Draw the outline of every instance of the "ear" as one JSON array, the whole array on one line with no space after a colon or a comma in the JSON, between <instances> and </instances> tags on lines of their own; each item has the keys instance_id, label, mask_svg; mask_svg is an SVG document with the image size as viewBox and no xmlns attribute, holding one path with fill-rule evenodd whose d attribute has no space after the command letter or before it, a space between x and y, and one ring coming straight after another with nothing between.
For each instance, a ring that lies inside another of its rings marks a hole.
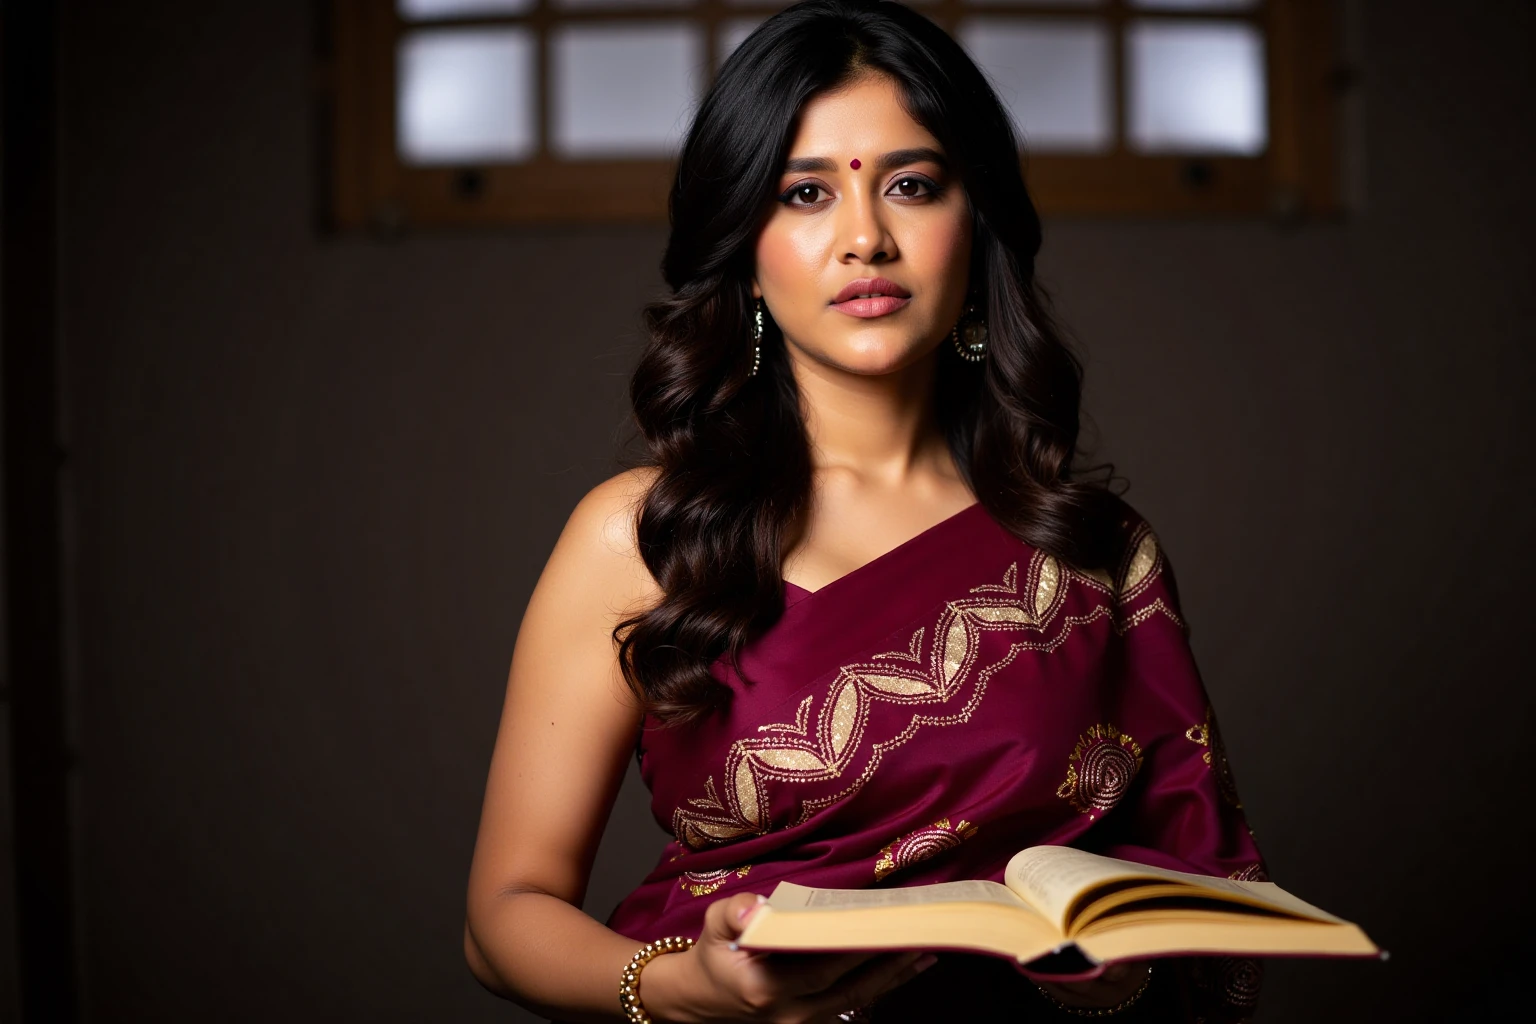
<instances>
[{"instance_id":1,"label":"ear","mask_svg":"<svg viewBox=\"0 0 1536 1024\"><path fill-rule=\"evenodd\" d=\"M751 293L754 300L763 298L763 294L761 288L755 275L751 278Z\"/></svg>"}]
</instances>

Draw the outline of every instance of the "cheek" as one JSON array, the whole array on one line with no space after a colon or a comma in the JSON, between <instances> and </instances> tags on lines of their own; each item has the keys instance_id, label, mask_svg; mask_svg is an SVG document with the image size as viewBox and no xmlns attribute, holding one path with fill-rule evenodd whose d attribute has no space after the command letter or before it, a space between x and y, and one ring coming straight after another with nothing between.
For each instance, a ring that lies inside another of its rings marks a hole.
<instances>
[{"instance_id":1,"label":"cheek","mask_svg":"<svg viewBox=\"0 0 1536 1024\"><path fill-rule=\"evenodd\" d=\"M787 296L817 285L816 269L821 265L823 246L807 226L787 223L780 217L775 217L767 223L759 236L755 251L757 274L760 283L765 289Z\"/></svg>"},{"instance_id":2,"label":"cheek","mask_svg":"<svg viewBox=\"0 0 1536 1024\"><path fill-rule=\"evenodd\" d=\"M971 227L968 213L963 217L949 218L925 225L913 256L919 256L934 276L964 282L968 275L971 240Z\"/></svg>"},{"instance_id":3,"label":"cheek","mask_svg":"<svg viewBox=\"0 0 1536 1024\"><path fill-rule=\"evenodd\" d=\"M768 224L759 235L755 250L755 266L758 279L765 292L777 292L777 283L786 277L786 272L790 259L790 250L781 234L774 230L773 224Z\"/></svg>"}]
</instances>

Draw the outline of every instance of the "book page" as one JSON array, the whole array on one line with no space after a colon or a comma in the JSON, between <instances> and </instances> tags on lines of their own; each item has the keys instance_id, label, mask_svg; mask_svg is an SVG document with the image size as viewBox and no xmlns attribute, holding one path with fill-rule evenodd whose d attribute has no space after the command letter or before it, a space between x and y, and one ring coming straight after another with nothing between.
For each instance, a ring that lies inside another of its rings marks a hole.
<instances>
[{"instance_id":1,"label":"book page","mask_svg":"<svg viewBox=\"0 0 1536 1024\"><path fill-rule=\"evenodd\" d=\"M1216 897L1217 888L1196 884L1206 877L1166 871L1059 847L1043 847L1011 862L1007 872L1013 884L1034 893L1040 904L1033 907L1008 888L986 880L948 882L923 886L865 889L818 889L781 881L736 941L746 949L789 952L873 951L903 949L953 950L1005 956L1024 964L1064 946L1065 935L1040 912L1046 906L1066 915L1087 890L1113 900L1112 883L1131 884L1124 896L1137 892L1153 897L1119 903L1096 920L1084 920L1075 946L1092 960L1198 952L1233 955L1366 955L1376 949L1356 926L1329 920L1314 920L1235 905L1238 896ZM1267 883L1229 883L1247 893L1274 888ZM1270 904L1291 902L1288 898L1270 898Z\"/></svg>"},{"instance_id":2,"label":"book page","mask_svg":"<svg viewBox=\"0 0 1536 1024\"><path fill-rule=\"evenodd\" d=\"M918 886L870 889L818 889L785 882L780 882L770 898L770 906L777 910L819 910L910 906L935 903L997 903L1023 909L1030 909L1009 887L987 880L967 880Z\"/></svg>"},{"instance_id":3,"label":"book page","mask_svg":"<svg viewBox=\"0 0 1536 1024\"><path fill-rule=\"evenodd\" d=\"M737 940L743 948L768 951L793 952L873 951L907 949L949 950L989 954L1024 961L1038 957L1061 945L1061 936L1044 918L1004 886L984 879L884 889L817 889L781 881L766 904L755 913Z\"/></svg>"},{"instance_id":4,"label":"book page","mask_svg":"<svg viewBox=\"0 0 1536 1024\"><path fill-rule=\"evenodd\" d=\"M1265 956L1276 955L1379 957L1382 951L1355 924L1256 914L1252 915L1189 908L1128 913L1090 925L1075 941L1090 958L1098 961L1150 956L1195 955Z\"/></svg>"},{"instance_id":5,"label":"book page","mask_svg":"<svg viewBox=\"0 0 1536 1024\"><path fill-rule=\"evenodd\" d=\"M1010 860L1005 870L1005 881L1008 887L1046 916L1065 934L1069 909L1077 897L1094 886L1126 877L1126 868L1134 869L1140 866L1063 846L1037 846L1021 851Z\"/></svg>"},{"instance_id":6,"label":"book page","mask_svg":"<svg viewBox=\"0 0 1536 1024\"><path fill-rule=\"evenodd\" d=\"M1176 883L1212 895L1223 895L1245 904L1256 905L1315 920L1339 923L1340 919L1295 897L1273 883L1241 881L1158 868L1059 846L1031 847L1012 857L1004 873L1007 885L1069 935L1072 931L1069 920L1080 897L1090 890L1112 882L1139 879ZM1167 889L1159 886L1159 895L1166 895Z\"/></svg>"}]
</instances>

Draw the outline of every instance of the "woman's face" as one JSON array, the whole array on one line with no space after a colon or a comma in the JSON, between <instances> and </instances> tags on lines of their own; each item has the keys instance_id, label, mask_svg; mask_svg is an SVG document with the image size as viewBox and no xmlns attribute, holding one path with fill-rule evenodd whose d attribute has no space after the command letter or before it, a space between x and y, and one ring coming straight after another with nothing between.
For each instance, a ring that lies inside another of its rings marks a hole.
<instances>
[{"instance_id":1,"label":"woman's face","mask_svg":"<svg viewBox=\"0 0 1536 1024\"><path fill-rule=\"evenodd\" d=\"M874 375L899 370L926 356L945 338L962 311L968 280L972 234L969 201L958 179L948 169L938 141L902 108L898 83L885 75L869 75L806 102L779 184L779 197L756 242L753 289L783 332L792 357L806 357L850 372ZM837 301L843 294L885 290L896 296Z\"/></svg>"}]
</instances>

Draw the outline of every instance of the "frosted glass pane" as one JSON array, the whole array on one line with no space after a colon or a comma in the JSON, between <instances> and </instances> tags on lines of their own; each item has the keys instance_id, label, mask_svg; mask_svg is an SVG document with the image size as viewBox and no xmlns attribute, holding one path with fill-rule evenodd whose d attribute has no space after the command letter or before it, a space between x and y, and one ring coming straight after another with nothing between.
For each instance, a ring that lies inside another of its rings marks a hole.
<instances>
[{"instance_id":1,"label":"frosted glass pane","mask_svg":"<svg viewBox=\"0 0 1536 1024\"><path fill-rule=\"evenodd\" d=\"M1097 21L1006 19L966 19L959 32L959 39L990 78L1021 131L1027 148L1040 151L1097 151L1109 148L1114 141L1110 75L1110 44L1107 26Z\"/></svg>"},{"instance_id":2,"label":"frosted glass pane","mask_svg":"<svg viewBox=\"0 0 1536 1024\"><path fill-rule=\"evenodd\" d=\"M1156 10L1205 11L1235 11L1256 9L1260 4L1260 0L1131 0L1131 7Z\"/></svg>"},{"instance_id":3,"label":"frosted glass pane","mask_svg":"<svg viewBox=\"0 0 1536 1024\"><path fill-rule=\"evenodd\" d=\"M408 20L427 20L447 18L515 14L526 12L533 8L535 0L398 0L397 10L401 18Z\"/></svg>"},{"instance_id":4,"label":"frosted glass pane","mask_svg":"<svg viewBox=\"0 0 1536 1024\"><path fill-rule=\"evenodd\" d=\"M556 27L550 39L552 147L566 156L668 156L676 151L699 89L704 60L702 29L694 23L568 24Z\"/></svg>"},{"instance_id":5,"label":"frosted glass pane","mask_svg":"<svg viewBox=\"0 0 1536 1024\"><path fill-rule=\"evenodd\" d=\"M1133 21L1127 34L1128 132L1132 147L1144 151L1219 152L1253 156L1264 151L1267 141L1264 39L1258 28L1243 22L1169 22Z\"/></svg>"},{"instance_id":6,"label":"frosted glass pane","mask_svg":"<svg viewBox=\"0 0 1536 1024\"><path fill-rule=\"evenodd\" d=\"M723 22L720 28L717 49L717 56L721 64L764 19L760 17L737 17Z\"/></svg>"},{"instance_id":7,"label":"frosted glass pane","mask_svg":"<svg viewBox=\"0 0 1536 1024\"><path fill-rule=\"evenodd\" d=\"M407 34L400 42L398 54L397 134L401 159L410 164L472 163L487 161L518 161L536 149L534 40L522 27L426 30Z\"/></svg>"}]
</instances>

